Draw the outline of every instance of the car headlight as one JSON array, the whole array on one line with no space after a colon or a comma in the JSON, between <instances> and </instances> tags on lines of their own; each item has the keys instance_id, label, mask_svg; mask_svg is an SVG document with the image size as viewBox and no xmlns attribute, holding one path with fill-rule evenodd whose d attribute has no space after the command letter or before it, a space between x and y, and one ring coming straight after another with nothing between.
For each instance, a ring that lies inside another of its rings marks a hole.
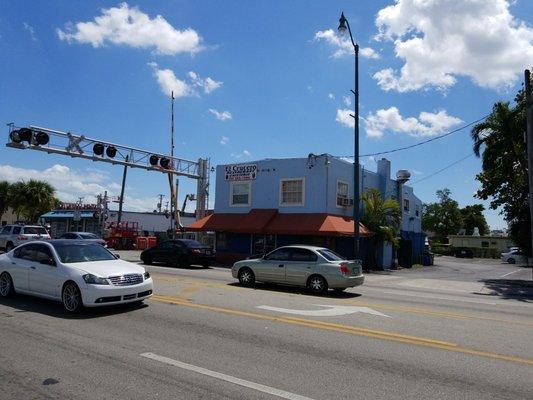
<instances>
[{"instance_id":1,"label":"car headlight","mask_svg":"<svg viewBox=\"0 0 533 400\"><path fill-rule=\"evenodd\" d=\"M147 270L144 274L144 279L146 280L150 278L150 274Z\"/></svg>"},{"instance_id":2,"label":"car headlight","mask_svg":"<svg viewBox=\"0 0 533 400\"><path fill-rule=\"evenodd\" d=\"M83 277L84 281L88 284L103 285L109 285L109 283L107 279L90 274L85 274L87 275L83 275Z\"/></svg>"}]
</instances>

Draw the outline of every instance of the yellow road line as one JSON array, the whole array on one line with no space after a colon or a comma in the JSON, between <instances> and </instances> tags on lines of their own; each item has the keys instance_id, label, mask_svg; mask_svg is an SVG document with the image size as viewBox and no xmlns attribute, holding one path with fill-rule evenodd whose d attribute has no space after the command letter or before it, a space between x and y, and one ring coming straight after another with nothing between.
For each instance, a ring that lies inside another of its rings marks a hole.
<instances>
[{"instance_id":1,"label":"yellow road line","mask_svg":"<svg viewBox=\"0 0 533 400\"><path fill-rule=\"evenodd\" d=\"M451 318L469 320L476 320L496 322L529 326L533 326L533 322L508 319L504 319L471 315L450 312L433 309L421 308L416 308L368 302L361 302L357 300L349 300L347 301L341 301L341 304L350 304L369 307L380 310L390 311L394 311L427 315L437 317ZM156 279L169 282L177 282L185 284L196 285L213 288L219 288L231 290L241 290L248 291L251 289L242 287L215 283L205 280L193 278L186 278L176 277L172 279L160 278ZM161 276L161 274L153 273L152 276ZM287 295L293 295L291 292Z\"/></svg>"},{"instance_id":2,"label":"yellow road line","mask_svg":"<svg viewBox=\"0 0 533 400\"><path fill-rule=\"evenodd\" d=\"M193 303L166 296L154 295L151 299L157 301L221 313L232 315L284 323L350 334L415 345L451 351L493 359L508 361L528 365L533 365L533 359L528 359L502 354L488 352L460 346L454 343L384 331L332 323L315 320L289 317L276 316L207 305Z\"/></svg>"}]
</instances>

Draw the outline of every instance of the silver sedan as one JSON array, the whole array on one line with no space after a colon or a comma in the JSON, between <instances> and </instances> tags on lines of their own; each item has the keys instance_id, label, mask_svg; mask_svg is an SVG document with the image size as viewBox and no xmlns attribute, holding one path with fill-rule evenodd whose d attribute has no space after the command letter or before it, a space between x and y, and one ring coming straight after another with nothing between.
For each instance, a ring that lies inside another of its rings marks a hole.
<instances>
[{"instance_id":1,"label":"silver sedan","mask_svg":"<svg viewBox=\"0 0 533 400\"><path fill-rule=\"evenodd\" d=\"M232 276L245 286L252 286L256 281L268 283L275 283L306 287L315 293L324 293L330 288L340 292L349 287L353 287L363 284L364 278L360 264L347 260L329 249L320 247L299 245L294 245L279 248L262 257L243 260L235 263L232 268Z\"/></svg>"}]
</instances>

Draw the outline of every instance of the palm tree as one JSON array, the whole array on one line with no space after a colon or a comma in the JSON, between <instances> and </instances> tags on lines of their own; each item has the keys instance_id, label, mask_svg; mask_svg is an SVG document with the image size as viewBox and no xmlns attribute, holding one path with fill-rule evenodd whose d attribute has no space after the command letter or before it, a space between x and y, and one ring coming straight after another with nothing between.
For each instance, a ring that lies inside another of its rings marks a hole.
<instances>
[{"instance_id":1,"label":"palm tree","mask_svg":"<svg viewBox=\"0 0 533 400\"><path fill-rule=\"evenodd\" d=\"M34 180L32 179L26 183L25 182L26 199L24 214L29 222L36 222L39 216L53 209L56 199L54 195L56 190L48 183L44 181Z\"/></svg>"},{"instance_id":2,"label":"palm tree","mask_svg":"<svg viewBox=\"0 0 533 400\"><path fill-rule=\"evenodd\" d=\"M378 189L368 189L362 196L364 206L364 210L362 220L363 224L374 234L372 237L373 250L371 254L372 258L369 260L372 265L376 265L378 251L382 243L386 242L396 246L398 245L397 231L401 221L401 213L400 206L397 200L390 198L383 200Z\"/></svg>"},{"instance_id":3,"label":"palm tree","mask_svg":"<svg viewBox=\"0 0 533 400\"><path fill-rule=\"evenodd\" d=\"M11 185L9 182L5 181L0 181L0 219L1 219L3 215L7 210L9 207L9 201L10 189Z\"/></svg>"}]
</instances>

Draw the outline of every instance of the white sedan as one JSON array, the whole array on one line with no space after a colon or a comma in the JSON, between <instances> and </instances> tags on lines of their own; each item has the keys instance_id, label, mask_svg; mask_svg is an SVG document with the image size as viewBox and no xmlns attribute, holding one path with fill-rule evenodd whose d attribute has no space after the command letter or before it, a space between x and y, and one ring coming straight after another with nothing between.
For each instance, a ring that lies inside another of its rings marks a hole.
<instances>
[{"instance_id":1,"label":"white sedan","mask_svg":"<svg viewBox=\"0 0 533 400\"><path fill-rule=\"evenodd\" d=\"M523 265L527 264L527 259L525 255L522 251L517 248L511 248L511 251L505 253L501 253L501 258L502 262L505 262L511 264L516 264Z\"/></svg>"},{"instance_id":2,"label":"white sedan","mask_svg":"<svg viewBox=\"0 0 533 400\"><path fill-rule=\"evenodd\" d=\"M60 301L68 312L78 312L83 306L92 307L137 302L141 302L153 294L153 281L144 267L121 260L99 244L73 240L51 240L49 241L35 241L22 245L7 253L0 255L0 297L8 297L16 293L29 294L44 298Z\"/></svg>"}]
</instances>

